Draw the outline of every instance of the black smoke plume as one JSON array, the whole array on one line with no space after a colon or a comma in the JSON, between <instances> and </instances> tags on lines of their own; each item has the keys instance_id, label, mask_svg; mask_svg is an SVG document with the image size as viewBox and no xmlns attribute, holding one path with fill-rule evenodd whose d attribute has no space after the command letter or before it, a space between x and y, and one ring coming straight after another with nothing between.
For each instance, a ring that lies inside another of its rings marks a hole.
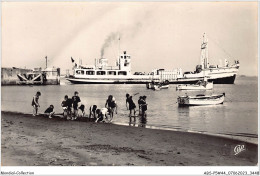
<instances>
[{"instance_id":1,"label":"black smoke plume","mask_svg":"<svg viewBox=\"0 0 260 176\"><path fill-rule=\"evenodd\" d=\"M118 40L119 40L120 35L118 34L120 33L116 33L114 32L109 35L108 36L105 41L103 45L102 44L101 53L101 57L102 59L105 53L106 48L107 48L111 45L113 41Z\"/></svg>"}]
</instances>

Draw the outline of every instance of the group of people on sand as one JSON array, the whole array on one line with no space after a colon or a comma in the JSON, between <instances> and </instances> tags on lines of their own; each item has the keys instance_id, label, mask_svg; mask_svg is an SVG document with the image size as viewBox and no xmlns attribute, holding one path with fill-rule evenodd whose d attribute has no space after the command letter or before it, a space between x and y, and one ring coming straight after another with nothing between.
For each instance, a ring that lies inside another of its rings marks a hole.
<instances>
[{"instance_id":1,"label":"group of people on sand","mask_svg":"<svg viewBox=\"0 0 260 176\"><path fill-rule=\"evenodd\" d=\"M80 116L84 117L85 113L85 105L81 103L81 100L77 91L75 91L73 96L70 99L67 94L64 96L64 100L62 101L61 106L63 110L63 117L68 119L66 120L76 120L80 115L79 111L80 109L82 115ZM99 108L95 105L90 106L89 111L89 118L96 118L95 122L105 121L105 119L108 119L108 114L110 117L110 122L113 118L115 112L117 115L117 104L114 96L113 95L109 95L106 101L105 106L104 108ZM136 109L135 111L136 106L131 96L127 93L126 96L126 104L127 110L129 109L130 110L129 117L134 117L134 121L135 119L136 115ZM138 101L139 111L139 115L142 115L142 117L146 117L147 104L146 103L146 96L140 96ZM40 95L41 97L41 92L38 91L35 96L34 96L32 101L33 111L33 116L39 115L38 114L38 108L40 107L39 100ZM50 118L52 118L55 113L54 111L54 107L55 106L51 105L45 110L44 114ZM134 113L134 116L131 115Z\"/></svg>"},{"instance_id":2,"label":"group of people on sand","mask_svg":"<svg viewBox=\"0 0 260 176\"><path fill-rule=\"evenodd\" d=\"M69 98L67 94L66 96L65 94L64 99L61 104L63 111L63 117L66 117L68 121L69 120L76 120L79 116L79 109L82 113L82 116L86 115L85 114L85 108L84 104L80 104L81 100L77 91L75 91L74 94L75 95L71 97L73 98Z\"/></svg>"},{"instance_id":3,"label":"group of people on sand","mask_svg":"<svg viewBox=\"0 0 260 176\"><path fill-rule=\"evenodd\" d=\"M82 117L86 116L85 115L85 105L79 103L82 101L80 100L79 93L76 91L71 99L70 100L66 94L61 104L62 107L64 112L63 113L63 117L67 118L67 120L75 120L80 116L78 112L79 112L79 109L82 113ZM93 117L94 118L96 119L96 122L105 120L104 119L105 116L106 120L108 117L107 117L109 114L112 120L114 113L117 113L117 105L115 99L112 95L109 95L107 100L106 101L105 108L98 109L97 106L98 105L94 105L90 106L89 111L89 118Z\"/></svg>"}]
</instances>

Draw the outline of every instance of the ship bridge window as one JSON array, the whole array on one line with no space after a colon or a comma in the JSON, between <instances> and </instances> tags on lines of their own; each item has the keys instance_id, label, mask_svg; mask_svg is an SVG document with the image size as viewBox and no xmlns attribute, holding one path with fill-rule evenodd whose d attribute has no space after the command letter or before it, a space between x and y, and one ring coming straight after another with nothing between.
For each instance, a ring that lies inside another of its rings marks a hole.
<instances>
[{"instance_id":1,"label":"ship bridge window","mask_svg":"<svg viewBox=\"0 0 260 176\"><path fill-rule=\"evenodd\" d=\"M116 71L108 71L108 75L116 75Z\"/></svg>"},{"instance_id":2,"label":"ship bridge window","mask_svg":"<svg viewBox=\"0 0 260 176\"><path fill-rule=\"evenodd\" d=\"M119 70L118 75L127 75L127 72L125 71L120 71Z\"/></svg>"},{"instance_id":3,"label":"ship bridge window","mask_svg":"<svg viewBox=\"0 0 260 176\"><path fill-rule=\"evenodd\" d=\"M97 71L97 75L106 75L106 72L104 71Z\"/></svg>"},{"instance_id":4,"label":"ship bridge window","mask_svg":"<svg viewBox=\"0 0 260 176\"><path fill-rule=\"evenodd\" d=\"M80 70L76 70L76 74L80 74Z\"/></svg>"},{"instance_id":5,"label":"ship bridge window","mask_svg":"<svg viewBox=\"0 0 260 176\"><path fill-rule=\"evenodd\" d=\"M82 75L84 75L84 70L81 70L80 73Z\"/></svg>"},{"instance_id":6,"label":"ship bridge window","mask_svg":"<svg viewBox=\"0 0 260 176\"><path fill-rule=\"evenodd\" d=\"M94 71L86 71L86 75L94 75Z\"/></svg>"}]
</instances>

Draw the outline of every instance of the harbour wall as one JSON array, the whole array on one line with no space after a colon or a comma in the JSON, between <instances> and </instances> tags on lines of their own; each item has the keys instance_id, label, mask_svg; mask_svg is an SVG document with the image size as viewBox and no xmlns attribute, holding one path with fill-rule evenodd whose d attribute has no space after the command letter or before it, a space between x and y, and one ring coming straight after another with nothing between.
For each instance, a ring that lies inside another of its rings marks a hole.
<instances>
[{"instance_id":1,"label":"harbour wall","mask_svg":"<svg viewBox=\"0 0 260 176\"><path fill-rule=\"evenodd\" d=\"M33 71L32 69L26 69L18 68L12 67L14 68L1 68L1 85L16 85L19 80L17 76L19 74L26 74Z\"/></svg>"},{"instance_id":2,"label":"harbour wall","mask_svg":"<svg viewBox=\"0 0 260 176\"><path fill-rule=\"evenodd\" d=\"M11 68L1 68L1 85L17 85L34 84L34 82L28 79L29 80L21 81L18 77L18 75L22 75L22 76L26 75L31 74L40 74L41 76L42 81L41 82L42 85L56 85L60 84L60 68L48 68L44 70L43 70L40 68L35 70L31 69L26 69L13 67ZM24 77L27 78L26 76ZM44 76L44 80L43 78Z\"/></svg>"}]
</instances>

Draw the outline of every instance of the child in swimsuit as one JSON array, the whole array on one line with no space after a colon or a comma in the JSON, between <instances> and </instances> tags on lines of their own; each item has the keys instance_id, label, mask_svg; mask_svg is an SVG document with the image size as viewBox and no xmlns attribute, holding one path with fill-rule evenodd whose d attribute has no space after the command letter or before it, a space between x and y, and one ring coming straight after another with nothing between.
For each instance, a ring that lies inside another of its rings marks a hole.
<instances>
[{"instance_id":1,"label":"child in swimsuit","mask_svg":"<svg viewBox=\"0 0 260 176\"><path fill-rule=\"evenodd\" d=\"M130 119L132 116L132 111L134 111L134 115L135 117L136 109L135 111L136 106L132 99L132 98L133 97L128 94L126 94L126 107L128 102L130 112L129 115Z\"/></svg>"},{"instance_id":2,"label":"child in swimsuit","mask_svg":"<svg viewBox=\"0 0 260 176\"><path fill-rule=\"evenodd\" d=\"M97 106L96 105L92 105L91 107L90 105L89 112L89 117L90 119L93 115L93 118L96 118L96 114Z\"/></svg>"},{"instance_id":3,"label":"child in swimsuit","mask_svg":"<svg viewBox=\"0 0 260 176\"><path fill-rule=\"evenodd\" d=\"M98 109L96 110L97 116L97 120L94 122L100 122L104 121L104 117L107 118L108 110L107 108L101 108L103 109Z\"/></svg>"},{"instance_id":4,"label":"child in swimsuit","mask_svg":"<svg viewBox=\"0 0 260 176\"><path fill-rule=\"evenodd\" d=\"M53 118L51 117L53 116L55 112L54 111L54 106L52 105L50 105L49 108L46 109L44 113L46 113L44 114L49 116L49 118Z\"/></svg>"},{"instance_id":5,"label":"child in swimsuit","mask_svg":"<svg viewBox=\"0 0 260 176\"><path fill-rule=\"evenodd\" d=\"M81 104L78 109L80 109L82 112L82 117L84 117L85 113L85 105Z\"/></svg>"},{"instance_id":6,"label":"child in swimsuit","mask_svg":"<svg viewBox=\"0 0 260 176\"><path fill-rule=\"evenodd\" d=\"M39 115L38 114L38 108L40 107L39 102L39 96L41 96L41 92L38 91L35 96L34 96L32 101L33 111L33 116Z\"/></svg>"},{"instance_id":7,"label":"child in swimsuit","mask_svg":"<svg viewBox=\"0 0 260 176\"><path fill-rule=\"evenodd\" d=\"M147 105L146 100L146 96L143 96L141 102L140 100L141 105L142 117L146 117Z\"/></svg>"},{"instance_id":8,"label":"child in swimsuit","mask_svg":"<svg viewBox=\"0 0 260 176\"><path fill-rule=\"evenodd\" d=\"M117 114L117 105L115 99L112 95L109 95L107 100L106 101L105 107L107 108L109 113L110 113L111 118L113 118L114 112Z\"/></svg>"},{"instance_id":9,"label":"child in swimsuit","mask_svg":"<svg viewBox=\"0 0 260 176\"><path fill-rule=\"evenodd\" d=\"M139 111L139 115L141 115L141 105L143 100L141 99L144 97L140 96L138 102Z\"/></svg>"},{"instance_id":10,"label":"child in swimsuit","mask_svg":"<svg viewBox=\"0 0 260 176\"><path fill-rule=\"evenodd\" d=\"M81 102L80 97L77 95L80 94L76 91L75 90L74 96L72 98L73 112L72 120L76 120L78 116L78 103Z\"/></svg>"},{"instance_id":11,"label":"child in swimsuit","mask_svg":"<svg viewBox=\"0 0 260 176\"><path fill-rule=\"evenodd\" d=\"M64 110L63 115L65 118L66 116L69 121L71 114L72 100L73 99L69 99L67 95L65 95L64 99L61 104L63 110L63 112Z\"/></svg>"}]
</instances>

